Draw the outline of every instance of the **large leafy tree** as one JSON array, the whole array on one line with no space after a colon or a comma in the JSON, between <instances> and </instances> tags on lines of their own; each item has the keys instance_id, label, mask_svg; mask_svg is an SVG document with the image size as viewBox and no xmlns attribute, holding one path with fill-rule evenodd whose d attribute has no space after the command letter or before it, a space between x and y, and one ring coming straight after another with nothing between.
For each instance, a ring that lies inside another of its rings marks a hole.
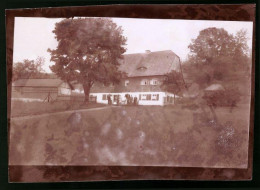
<instances>
[{"instance_id":1,"label":"large leafy tree","mask_svg":"<svg viewBox=\"0 0 260 190\"><path fill-rule=\"evenodd\" d=\"M183 71L188 79L194 84L197 84L199 87L198 91L200 92L201 96L196 97L202 109L204 104L207 104L210 108L215 121L217 121L217 117L214 110L215 106L223 105L230 106L231 110L240 101L240 97L242 93L247 96L248 87L250 83L247 76L250 76L250 66L249 49L247 43L247 34L246 30L240 30L234 35L229 33L222 28L211 27L203 30L201 30L197 38L192 40L189 46L190 52L189 57L185 64L183 64ZM226 89L223 92L205 93L204 89L208 86L216 83L221 85Z\"/></svg>"},{"instance_id":2,"label":"large leafy tree","mask_svg":"<svg viewBox=\"0 0 260 190\"><path fill-rule=\"evenodd\" d=\"M41 78L45 76L46 74L43 69L42 67L45 61L46 60L42 57L39 57L35 60L30 60L26 59L22 61L18 62L15 62L13 66L12 79L14 81L21 78Z\"/></svg>"},{"instance_id":3,"label":"large leafy tree","mask_svg":"<svg viewBox=\"0 0 260 190\"><path fill-rule=\"evenodd\" d=\"M193 39L191 44L188 46L192 55L196 57L196 62L205 63L211 63L214 59L215 58L221 56L228 56L232 54L232 50L233 40L232 36L228 34L228 32L223 29L219 29L214 27L215 28L208 28L201 31L200 30L199 36L195 39Z\"/></svg>"},{"instance_id":4,"label":"large leafy tree","mask_svg":"<svg viewBox=\"0 0 260 190\"><path fill-rule=\"evenodd\" d=\"M238 61L242 57L248 56L248 50L246 32L245 30L238 31L236 35L229 34L227 31L222 28L211 27L200 31L200 32L197 38L192 40L191 44L188 46L190 50L190 60L195 63L199 65L216 63L216 59L223 57L236 58Z\"/></svg>"},{"instance_id":5,"label":"large leafy tree","mask_svg":"<svg viewBox=\"0 0 260 190\"><path fill-rule=\"evenodd\" d=\"M85 96L85 102L89 102L89 94L91 88L96 81L105 84L114 83L118 83L122 74L118 69L119 61L122 57L122 55L125 51L124 45L126 44L126 39L122 34L123 30L110 19L104 18L78 18L76 19L65 19L57 23L53 32L55 33L58 44L57 48L52 50L48 49L51 55L51 59L55 64L50 67L55 74L63 80L70 83L75 82L82 84Z\"/></svg>"},{"instance_id":6,"label":"large leafy tree","mask_svg":"<svg viewBox=\"0 0 260 190\"><path fill-rule=\"evenodd\" d=\"M172 71L166 75L165 79L164 79L162 84L161 87L166 91L174 94L174 96L175 98L175 95L182 96L182 93L186 90L186 86L185 81L184 81L182 72L177 72L173 70L174 71Z\"/></svg>"},{"instance_id":7,"label":"large leafy tree","mask_svg":"<svg viewBox=\"0 0 260 190\"><path fill-rule=\"evenodd\" d=\"M246 30L241 30L236 33L236 35L229 34L227 31L222 28L218 28L212 27L213 28L208 28L201 31L200 32L197 38L192 40L191 44L188 46L190 50L189 58L186 65L184 63L184 71L193 81L197 83L203 88L208 85L214 82L229 82L231 77L236 77L243 76L248 75L249 69L250 68L249 49L247 43L247 39L248 41ZM229 83L224 83L227 85Z\"/></svg>"}]
</instances>

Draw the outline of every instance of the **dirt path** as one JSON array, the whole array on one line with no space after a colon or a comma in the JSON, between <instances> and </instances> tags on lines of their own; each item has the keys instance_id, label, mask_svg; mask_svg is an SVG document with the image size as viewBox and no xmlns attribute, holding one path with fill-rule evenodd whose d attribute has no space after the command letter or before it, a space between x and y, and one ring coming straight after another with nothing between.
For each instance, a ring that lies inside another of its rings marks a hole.
<instances>
[{"instance_id":1,"label":"dirt path","mask_svg":"<svg viewBox=\"0 0 260 190\"><path fill-rule=\"evenodd\" d=\"M117 106L106 106L104 107L90 108L75 110L62 111L49 113L38 114L36 115L19 116L15 117L11 117L11 120L17 120L15 121L20 120L29 119L43 117L52 116L69 113L80 112L86 112L90 111L99 110L108 109L112 107L119 107Z\"/></svg>"}]
</instances>

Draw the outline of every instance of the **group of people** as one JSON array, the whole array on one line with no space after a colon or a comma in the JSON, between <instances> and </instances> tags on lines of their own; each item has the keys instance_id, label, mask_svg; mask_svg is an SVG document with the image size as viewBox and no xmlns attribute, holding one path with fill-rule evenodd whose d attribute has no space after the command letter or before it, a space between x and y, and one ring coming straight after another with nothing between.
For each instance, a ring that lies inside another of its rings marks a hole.
<instances>
[{"instance_id":1,"label":"group of people","mask_svg":"<svg viewBox=\"0 0 260 190\"><path fill-rule=\"evenodd\" d=\"M126 101L126 105L138 105L138 99L135 95L135 97L131 96L133 95L127 94L125 96ZM112 105L112 95L108 94L110 95L107 95L108 105ZM116 104L119 105L120 103L120 96L118 95L115 101L116 101Z\"/></svg>"},{"instance_id":2,"label":"group of people","mask_svg":"<svg viewBox=\"0 0 260 190\"><path fill-rule=\"evenodd\" d=\"M135 96L134 98L132 95L126 94L125 96L127 103L127 105L138 105L138 98Z\"/></svg>"}]
</instances>

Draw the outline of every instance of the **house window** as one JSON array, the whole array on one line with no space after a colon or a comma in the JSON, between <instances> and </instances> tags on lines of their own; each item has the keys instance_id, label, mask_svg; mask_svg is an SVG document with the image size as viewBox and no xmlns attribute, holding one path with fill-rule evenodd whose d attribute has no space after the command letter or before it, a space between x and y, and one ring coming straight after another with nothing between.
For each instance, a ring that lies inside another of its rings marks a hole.
<instances>
[{"instance_id":1,"label":"house window","mask_svg":"<svg viewBox=\"0 0 260 190\"><path fill-rule=\"evenodd\" d=\"M125 80L125 86L128 86L129 84L129 80Z\"/></svg>"},{"instance_id":2,"label":"house window","mask_svg":"<svg viewBox=\"0 0 260 190\"><path fill-rule=\"evenodd\" d=\"M145 66L141 66L136 69L142 71L143 71L147 69Z\"/></svg>"},{"instance_id":3,"label":"house window","mask_svg":"<svg viewBox=\"0 0 260 190\"><path fill-rule=\"evenodd\" d=\"M154 100L158 101L159 99L159 94L153 94L152 96L152 100Z\"/></svg>"},{"instance_id":4,"label":"house window","mask_svg":"<svg viewBox=\"0 0 260 190\"><path fill-rule=\"evenodd\" d=\"M150 94L140 94L139 96L139 100L152 100L151 97L152 99L152 95Z\"/></svg>"},{"instance_id":5,"label":"house window","mask_svg":"<svg viewBox=\"0 0 260 190\"><path fill-rule=\"evenodd\" d=\"M102 100L107 100L107 95L105 94L102 95Z\"/></svg>"},{"instance_id":6,"label":"house window","mask_svg":"<svg viewBox=\"0 0 260 190\"><path fill-rule=\"evenodd\" d=\"M114 95L113 98L114 102L120 101L119 100L119 96L121 95Z\"/></svg>"},{"instance_id":7,"label":"house window","mask_svg":"<svg viewBox=\"0 0 260 190\"><path fill-rule=\"evenodd\" d=\"M141 97L140 100L146 100L146 94L143 94L139 96Z\"/></svg>"},{"instance_id":8,"label":"house window","mask_svg":"<svg viewBox=\"0 0 260 190\"><path fill-rule=\"evenodd\" d=\"M110 87L114 87L115 85L116 84L112 83L111 82Z\"/></svg>"},{"instance_id":9,"label":"house window","mask_svg":"<svg viewBox=\"0 0 260 190\"><path fill-rule=\"evenodd\" d=\"M145 79L144 78L141 82L141 85L149 85L149 80Z\"/></svg>"},{"instance_id":10,"label":"house window","mask_svg":"<svg viewBox=\"0 0 260 190\"><path fill-rule=\"evenodd\" d=\"M153 85L158 85L159 83L159 81L155 79L151 80L150 84Z\"/></svg>"},{"instance_id":11,"label":"house window","mask_svg":"<svg viewBox=\"0 0 260 190\"><path fill-rule=\"evenodd\" d=\"M97 96L91 95L90 94L89 101L92 102L96 102L97 98Z\"/></svg>"}]
</instances>

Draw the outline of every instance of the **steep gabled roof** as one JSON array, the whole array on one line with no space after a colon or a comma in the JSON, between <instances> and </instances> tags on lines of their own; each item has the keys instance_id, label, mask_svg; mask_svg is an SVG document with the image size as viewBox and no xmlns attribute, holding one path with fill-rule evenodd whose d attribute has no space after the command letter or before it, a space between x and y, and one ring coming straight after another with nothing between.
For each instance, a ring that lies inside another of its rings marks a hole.
<instances>
[{"instance_id":1,"label":"steep gabled roof","mask_svg":"<svg viewBox=\"0 0 260 190\"><path fill-rule=\"evenodd\" d=\"M19 79L11 84L13 85L11 86L20 87L57 87L63 83L63 81L59 79Z\"/></svg>"},{"instance_id":2,"label":"steep gabled roof","mask_svg":"<svg viewBox=\"0 0 260 190\"><path fill-rule=\"evenodd\" d=\"M179 71L180 67L180 63L179 58L175 53L170 50L164 50L166 51L161 51L146 53L126 54L122 60L120 60L120 64L119 70L126 72L128 77L148 76L159 75L164 75L168 73L173 70Z\"/></svg>"}]
</instances>

